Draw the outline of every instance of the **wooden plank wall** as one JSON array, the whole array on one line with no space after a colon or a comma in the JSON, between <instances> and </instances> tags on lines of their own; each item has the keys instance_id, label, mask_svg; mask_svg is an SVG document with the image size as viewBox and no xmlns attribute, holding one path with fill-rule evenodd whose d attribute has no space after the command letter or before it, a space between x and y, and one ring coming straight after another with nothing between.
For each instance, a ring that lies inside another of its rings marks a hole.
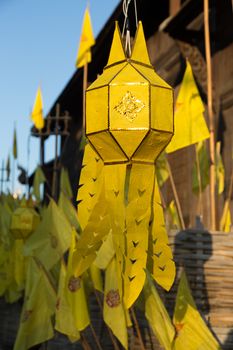
<instances>
[{"instance_id":1,"label":"wooden plank wall","mask_svg":"<svg viewBox=\"0 0 233 350\"><path fill-rule=\"evenodd\" d=\"M233 349L233 255L233 233L212 232L196 230L188 230L179 232L173 230L170 234L170 242L173 248L177 269L177 279L171 291L166 294L167 306L171 315L173 311L178 279L182 267L184 265L193 295L198 308L212 330L223 346L223 349Z\"/></svg>"}]
</instances>

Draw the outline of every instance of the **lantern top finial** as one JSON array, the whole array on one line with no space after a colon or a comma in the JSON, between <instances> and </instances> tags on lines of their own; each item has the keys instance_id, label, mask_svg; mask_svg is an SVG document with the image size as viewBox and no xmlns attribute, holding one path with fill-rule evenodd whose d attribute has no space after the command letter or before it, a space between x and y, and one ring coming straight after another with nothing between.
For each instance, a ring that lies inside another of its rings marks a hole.
<instances>
[{"instance_id":1,"label":"lantern top finial","mask_svg":"<svg viewBox=\"0 0 233 350\"><path fill-rule=\"evenodd\" d=\"M144 33L143 26L141 21L139 21L139 22L135 38L133 49L131 57L131 60L138 61L148 65L151 66L151 62L150 61L146 43Z\"/></svg>"},{"instance_id":2,"label":"lantern top finial","mask_svg":"<svg viewBox=\"0 0 233 350\"><path fill-rule=\"evenodd\" d=\"M145 39L142 22L140 20L139 22L136 34L131 57L129 59L151 66ZM107 67L118 62L124 61L127 59L123 45L120 31L119 27L118 22L115 22L115 29L112 43L108 61L107 66Z\"/></svg>"},{"instance_id":3,"label":"lantern top finial","mask_svg":"<svg viewBox=\"0 0 233 350\"><path fill-rule=\"evenodd\" d=\"M107 66L109 66L117 62L121 61L126 60L126 58L122 43L119 26L117 20L115 23L115 29L113 37L113 39L110 52L108 61Z\"/></svg>"}]
</instances>

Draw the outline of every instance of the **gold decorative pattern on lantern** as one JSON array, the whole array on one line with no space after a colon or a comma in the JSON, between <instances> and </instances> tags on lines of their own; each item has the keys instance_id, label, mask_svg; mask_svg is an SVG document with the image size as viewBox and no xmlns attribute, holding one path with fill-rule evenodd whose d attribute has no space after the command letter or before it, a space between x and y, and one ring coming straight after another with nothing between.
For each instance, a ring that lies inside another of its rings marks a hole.
<instances>
[{"instance_id":1,"label":"gold decorative pattern on lantern","mask_svg":"<svg viewBox=\"0 0 233 350\"><path fill-rule=\"evenodd\" d=\"M68 283L68 287L69 291L73 293L74 292L75 292L79 289L81 288L81 279L79 277L71 276L69 279Z\"/></svg>"},{"instance_id":2,"label":"gold decorative pattern on lantern","mask_svg":"<svg viewBox=\"0 0 233 350\"><path fill-rule=\"evenodd\" d=\"M109 291L106 296L106 302L108 306L112 308L116 307L120 305L120 297L118 289L117 290L113 290L113 289Z\"/></svg>"},{"instance_id":3,"label":"gold decorative pattern on lantern","mask_svg":"<svg viewBox=\"0 0 233 350\"><path fill-rule=\"evenodd\" d=\"M141 100L137 98L129 91L126 92L126 93L120 101L114 108L115 110L123 116L125 117L131 122L135 119L140 112L145 106L145 105Z\"/></svg>"}]
</instances>

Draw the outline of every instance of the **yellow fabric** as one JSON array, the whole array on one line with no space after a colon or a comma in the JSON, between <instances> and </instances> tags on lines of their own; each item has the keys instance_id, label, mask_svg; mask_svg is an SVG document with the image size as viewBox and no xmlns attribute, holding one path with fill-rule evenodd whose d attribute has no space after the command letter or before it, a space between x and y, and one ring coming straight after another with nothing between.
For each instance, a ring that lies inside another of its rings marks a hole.
<instances>
[{"instance_id":1,"label":"yellow fabric","mask_svg":"<svg viewBox=\"0 0 233 350\"><path fill-rule=\"evenodd\" d=\"M191 66L187 60L187 65L183 80L182 81L179 93L177 98L175 107L174 124L174 135L170 143L166 148L166 152L170 153L182 148L209 138L210 134L203 116L204 111L204 107L195 82L193 75Z\"/></svg>"},{"instance_id":2,"label":"yellow fabric","mask_svg":"<svg viewBox=\"0 0 233 350\"><path fill-rule=\"evenodd\" d=\"M85 12L83 21L82 30L79 47L76 62L76 67L79 68L90 62L91 62L91 47L95 44L95 40L93 34L89 9L87 8Z\"/></svg>"},{"instance_id":3,"label":"yellow fabric","mask_svg":"<svg viewBox=\"0 0 233 350\"><path fill-rule=\"evenodd\" d=\"M119 287L118 284L116 259L114 257L106 269L105 278L104 305L103 306L103 317L105 322L109 327L125 349L128 349L128 341L126 320L125 316L125 312L122 301L120 299Z\"/></svg>"},{"instance_id":4,"label":"yellow fabric","mask_svg":"<svg viewBox=\"0 0 233 350\"><path fill-rule=\"evenodd\" d=\"M192 297L185 273L183 272L180 279L176 300L175 311L174 310L173 322L176 329L176 335L173 346L172 350L199 350L203 349L208 350L218 350L222 349L208 328L206 324L199 313L197 309L194 301Z\"/></svg>"},{"instance_id":5,"label":"yellow fabric","mask_svg":"<svg viewBox=\"0 0 233 350\"><path fill-rule=\"evenodd\" d=\"M175 334L175 330L168 313L152 281L148 272L147 274L147 282L144 287L145 303L145 315L149 323L149 324L160 343L162 347L166 350L172 350L172 342L174 338Z\"/></svg>"},{"instance_id":6,"label":"yellow fabric","mask_svg":"<svg viewBox=\"0 0 233 350\"><path fill-rule=\"evenodd\" d=\"M83 283L82 278L79 277L75 279L75 277L73 274L72 261L73 263L73 255L75 250L77 234L73 229L72 234L72 238L71 245L69 251L68 263L67 268L67 274L65 290L65 296L69 304L72 311L75 323L75 327L80 331L84 330L90 323L89 313L88 310L86 298ZM74 284L73 287L71 283L72 280L77 282L77 289Z\"/></svg>"},{"instance_id":7,"label":"yellow fabric","mask_svg":"<svg viewBox=\"0 0 233 350\"><path fill-rule=\"evenodd\" d=\"M55 329L61 333L67 335L72 341L76 341L81 338L78 329L76 328L73 313L69 303L65 295L66 281L67 270L65 265L63 261L62 261L60 270L60 274L56 305L55 322Z\"/></svg>"},{"instance_id":8,"label":"yellow fabric","mask_svg":"<svg viewBox=\"0 0 233 350\"><path fill-rule=\"evenodd\" d=\"M33 182L33 189L32 193L35 197L38 202L40 202L41 198L40 193L40 185L44 183L46 180L45 176L41 167L39 166L38 166L34 175Z\"/></svg>"},{"instance_id":9,"label":"yellow fabric","mask_svg":"<svg viewBox=\"0 0 233 350\"><path fill-rule=\"evenodd\" d=\"M44 125L43 110L43 106L42 95L40 87L39 87L37 91L37 92L33 108L31 115L31 118L36 128L39 130L43 129Z\"/></svg>"},{"instance_id":10,"label":"yellow fabric","mask_svg":"<svg viewBox=\"0 0 233 350\"><path fill-rule=\"evenodd\" d=\"M83 160L82 164L82 168L79 181L79 186L77 198L78 204L78 218L82 229L84 229L89 219L91 213L95 204L97 203L103 183L102 168L103 170L103 162L97 154L88 143L85 147Z\"/></svg>"},{"instance_id":11,"label":"yellow fabric","mask_svg":"<svg viewBox=\"0 0 233 350\"><path fill-rule=\"evenodd\" d=\"M229 200L226 200L224 207L222 216L220 222L220 230L224 232L229 233L231 230L231 226L232 224L231 219L230 202Z\"/></svg>"},{"instance_id":12,"label":"yellow fabric","mask_svg":"<svg viewBox=\"0 0 233 350\"><path fill-rule=\"evenodd\" d=\"M112 237L114 249L116 254L117 266L118 285L120 297L122 297L122 276L124 265L125 242L126 238L125 221L126 210L125 207L125 190L126 168L126 164L116 164L104 166L104 182L106 199L108 208L108 212L110 217L110 227L112 230Z\"/></svg>"},{"instance_id":13,"label":"yellow fabric","mask_svg":"<svg viewBox=\"0 0 233 350\"><path fill-rule=\"evenodd\" d=\"M60 184L60 188L63 193L64 191L64 193L67 197L71 199L73 196L73 194L70 182L68 170L64 168L63 167L61 171Z\"/></svg>"},{"instance_id":14,"label":"yellow fabric","mask_svg":"<svg viewBox=\"0 0 233 350\"><path fill-rule=\"evenodd\" d=\"M55 311L56 296L55 292L51 286L49 281L43 270L36 263L32 257L28 263L28 268L27 273L25 295L23 307L21 314L20 323L18 330L17 337L14 346L14 350L27 350L33 346L44 342L52 338L54 334L51 318Z\"/></svg>"},{"instance_id":15,"label":"yellow fabric","mask_svg":"<svg viewBox=\"0 0 233 350\"><path fill-rule=\"evenodd\" d=\"M106 269L106 268L112 259L115 254L115 250L114 248L112 235L112 231L110 231L108 235L105 240L104 240L102 245L98 251L96 257L94 264L101 269Z\"/></svg>"},{"instance_id":16,"label":"yellow fabric","mask_svg":"<svg viewBox=\"0 0 233 350\"><path fill-rule=\"evenodd\" d=\"M91 278L94 288L95 289L99 291L99 292L103 292L103 281L100 269L93 263L90 267L90 274Z\"/></svg>"},{"instance_id":17,"label":"yellow fabric","mask_svg":"<svg viewBox=\"0 0 233 350\"><path fill-rule=\"evenodd\" d=\"M48 271L62 258L63 254L67 251L70 246L72 228L61 209L59 208L53 200L51 200L47 209L44 211L41 223L38 226L35 232L29 237L25 243L24 248L24 254L27 256L36 256Z\"/></svg>"},{"instance_id":18,"label":"yellow fabric","mask_svg":"<svg viewBox=\"0 0 233 350\"><path fill-rule=\"evenodd\" d=\"M75 276L79 276L88 269L93 261L95 260L97 251L99 250L103 242L103 240L108 234L110 230L110 226L107 203L104 196L102 191L99 197L98 201L93 208L90 215L88 222L83 231L77 243L76 248L73 255L73 270Z\"/></svg>"},{"instance_id":19,"label":"yellow fabric","mask_svg":"<svg viewBox=\"0 0 233 350\"><path fill-rule=\"evenodd\" d=\"M222 159L220 150L221 148L221 143L219 142L217 142L216 147L216 177L218 188L218 194L220 195L224 190L225 175L225 171Z\"/></svg>"},{"instance_id":20,"label":"yellow fabric","mask_svg":"<svg viewBox=\"0 0 233 350\"><path fill-rule=\"evenodd\" d=\"M129 181L128 204L126 208L126 246L124 254L125 256L125 265L123 277L124 283L124 303L127 309L133 304L139 295L143 287L145 280L145 270L147 261L147 257L149 229L149 223L151 216L151 199L153 190L155 175L155 170L154 166L148 165L132 164Z\"/></svg>"},{"instance_id":21,"label":"yellow fabric","mask_svg":"<svg viewBox=\"0 0 233 350\"><path fill-rule=\"evenodd\" d=\"M168 238L165 225L164 216L157 180L155 179L154 187L153 200L153 219L151 228L152 254L153 267L153 271L152 275L156 282L168 291L171 287L174 281L176 271L175 266L173 259L172 251L169 245Z\"/></svg>"}]
</instances>

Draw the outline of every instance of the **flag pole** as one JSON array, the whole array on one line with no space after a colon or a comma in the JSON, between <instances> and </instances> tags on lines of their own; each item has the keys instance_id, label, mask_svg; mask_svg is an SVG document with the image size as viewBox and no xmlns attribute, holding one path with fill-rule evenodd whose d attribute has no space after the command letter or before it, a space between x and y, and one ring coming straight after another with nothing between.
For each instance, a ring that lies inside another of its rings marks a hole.
<instances>
[{"instance_id":1,"label":"flag pole","mask_svg":"<svg viewBox=\"0 0 233 350\"><path fill-rule=\"evenodd\" d=\"M56 108L55 123L55 155L53 167L53 174L52 191L52 195L53 199L57 202L58 198L57 188L58 174L58 145L59 127L59 123L60 109L60 105L58 104L56 104Z\"/></svg>"},{"instance_id":2,"label":"flag pole","mask_svg":"<svg viewBox=\"0 0 233 350\"><path fill-rule=\"evenodd\" d=\"M174 197L178 213L182 230L185 230L185 225L183 217L183 215L179 199L175 184L173 176L169 162L167 158L166 159L167 167L169 175L170 182L171 184Z\"/></svg>"},{"instance_id":3,"label":"flag pole","mask_svg":"<svg viewBox=\"0 0 233 350\"><path fill-rule=\"evenodd\" d=\"M43 130L39 129L39 133L40 147L40 166L44 165L43 164L43 144L42 131Z\"/></svg>"},{"instance_id":4,"label":"flag pole","mask_svg":"<svg viewBox=\"0 0 233 350\"><path fill-rule=\"evenodd\" d=\"M211 54L210 39L209 16L209 0L204 0L204 23L205 45L205 50L207 70L207 89L208 111L209 118L210 140L209 144L210 150L210 201L211 223L211 230L216 230L216 212L215 189L215 146L214 123L214 118L212 102L213 102L212 89L212 73Z\"/></svg>"},{"instance_id":5,"label":"flag pole","mask_svg":"<svg viewBox=\"0 0 233 350\"><path fill-rule=\"evenodd\" d=\"M83 70L83 137L85 134L85 130L86 126L85 119L85 115L86 99L86 91L87 87L88 73L88 67L87 56L87 52L85 55L85 64Z\"/></svg>"},{"instance_id":6,"label":"flag pole","mask_svg":"<svg viewBox=\"0 0 233 350\"><path fill-rule=\"evenodd\" d=\"M199 188L199 213L201 221L202 221L203 217L203 203L202 186L201 174L200 165L200 160L198 154L198 144L195 144L195 151L196 159L197 169L197 173Z\"/></svg>"},{"instance_id":7,"label":"flag pole","mask_svg":"<svg viewBox=\"0 0 233 350\"><path fill-rule=\"evenodd\" d=\"M135 327L136 331L140 345L141 350L146 350L145 346L143 342L142 336L138 322L135 312L133 307L132 306L130 310L131 314Z\"/></svg>"}]
</instances>

